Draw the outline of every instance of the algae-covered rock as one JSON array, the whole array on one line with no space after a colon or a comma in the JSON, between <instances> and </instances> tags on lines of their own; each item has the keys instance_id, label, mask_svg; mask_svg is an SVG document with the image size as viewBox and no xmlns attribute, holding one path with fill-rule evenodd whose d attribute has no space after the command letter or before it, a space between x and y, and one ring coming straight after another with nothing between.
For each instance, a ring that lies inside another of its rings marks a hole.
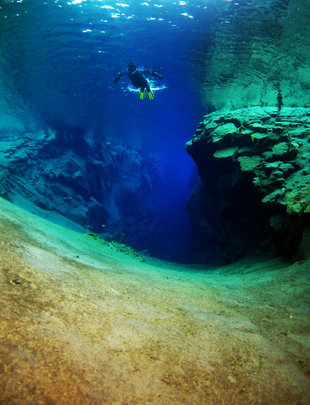
<instances>
[{"instance_id":1,"label":"algae-covered rock","mask_svg":"<svg viewBox=\"0 0 310 405\"><path fill-rule=\"evenodd\" d=\"M275 155L285 155L289 150L289 145L287 143L283 142L274 145L272 149L272 153Z\"/></svg>"},{"instance_id":2,"label":"algae-covered rock","mask_svg":"<svg viewBox=\"0 0 310 405\"><path fill-rule=\"evenodd\" d=\"M252 141L266 139L268 139L268 134L264 132L265 133L260 133L254 132L256 133L252 133L251 136Z\"/></svg>"},{"instance_id":3,"label":"algae-covered rock","mask_svg":"<svg viewBox=\"0 0 310 405\"><path fill-rule=\"evenodd\" d=\"M274 202L285 193L285 189L283 188L282 188L274 191L268 195L263 198L262 201L263 203L267 203Z\"/></svg>"},{"instance_id":4,"label":"algae-covered rock","mask_svg":"<svg viewBox=\"0 0 310 405\"><path fill-rule=\"evenodd\" d=\"M265 163L265 168L268 169L272 169L272 170L280 167L283 162L281 161L277 161L273 162L269 163L270 162Z\"/></svg>"},{"instance_id":5,"label":"algae-covered rock","mask_svg":"<svg viewBox=\"0 0 310 405\"><path fill-rule=\"evenodd\" d=\"M220 140L221 140L228 135L231 135L237 133L237 129L235 125L232 123L228 123L217 127L212 133L212 138L213 142L217 142Z\"/></svg>"},{"instance_id":6,"label":"algae-covered rock","mask_svg":"<svg viewBox=\"0 0 310 405\"><path fill-rule=\"evenodd\" d=\"M292 171L294 170L294 166L290 163L281 163L279 167L282 171L287 172Z\"/></svg>"},{"instance_id":7,"label":"algae-covered rock","mask_svg":"<svg viewBox=\"0 0 310 405\"><path fill-rule=\"evenodd\" d=\"M232 148L227 148L219 150L216 151L213 156L217 158L226 158L231 157L235 154L238 149L237 147L230 147Z\"/></svg>"},{"instance_id":8,"label":"algae-covered rock","mask_svg":"<svg viewBox=\"0 0 310 405\"><path fill-rule=\"evenodd\" d=\"M243 171L252 171L258 167L259 166L260 166L262 160L261 159L259 156L251 156L253 157L245 156L237 157L240 164L242 172Z\"/></svg>"},{"instance_id":9,"label":"algae-covered rock","mask_svg":"<svg viewBox=\"0 0 310 405\"><path fill-rule=\"evenodd\" d=\"M267 133L268 129L266 126L266 125L259 123L251 123L250 126L251 129L257 133L261 133L263 134Z\"/></svg>"}]
</instances>

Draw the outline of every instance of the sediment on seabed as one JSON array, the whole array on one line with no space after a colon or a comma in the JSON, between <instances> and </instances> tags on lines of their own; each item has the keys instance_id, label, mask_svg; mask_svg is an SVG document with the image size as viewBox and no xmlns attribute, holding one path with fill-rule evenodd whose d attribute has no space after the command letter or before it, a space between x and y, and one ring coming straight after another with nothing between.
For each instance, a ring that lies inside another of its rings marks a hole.
<instances>
[{"instance_id":1,"label":"sediment on seabed","mask_svg":"<svg viewBox=\"0 0 310 405\"><path fill-rule=\"evenodd\" d=\"M135 255L131 250L124 254L122 245L105 242L87 235L68 230L28 213L1 198L0 279L2 293L0 297L0 403L5 404L188 404L308 404L310 400L309 367L309 260L289 265L278 259L269 260L243 261L220 268L195 268L180 266Z\"/></svg>"}]
</instances>

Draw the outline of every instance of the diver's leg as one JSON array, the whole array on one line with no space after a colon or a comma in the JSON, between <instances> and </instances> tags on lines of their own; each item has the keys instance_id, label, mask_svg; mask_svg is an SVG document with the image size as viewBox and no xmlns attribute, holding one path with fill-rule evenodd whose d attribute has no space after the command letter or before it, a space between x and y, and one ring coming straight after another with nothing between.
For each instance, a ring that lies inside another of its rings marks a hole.
<instances>
[{"instance_id":1,"label":"diver's leg","mask_svg":"<svg viewBox=\"0 0 310 405\"><path fill-rule=\"evenodd\" d=\"M141 87L139 91L139 96L141 100L144 100L145 96L145 88L143 88Z\"/></svg>"},{"instance_id":2,"label":"diver's leg","mask_svg":"<svg viewBox=\"0 0 310 405\"><path fill-rule=\"evenodd\" d=\"M147 95L148 99L152 100L156 97L155 96L153 92L149 86L148 84L147 91Z\"/></svg>"}]
</instances>

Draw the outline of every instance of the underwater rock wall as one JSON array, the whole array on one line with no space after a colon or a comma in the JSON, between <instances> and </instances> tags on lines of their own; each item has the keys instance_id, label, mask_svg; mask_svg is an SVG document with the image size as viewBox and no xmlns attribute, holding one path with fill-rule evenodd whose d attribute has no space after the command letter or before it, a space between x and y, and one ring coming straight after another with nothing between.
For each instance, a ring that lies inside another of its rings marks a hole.
<instances>
[{"instance_id":1,"label":"underwater rock wall","mask_svg":"<svg viewBox=\"0 0 310 405\"><path fill-rule=\"evenodd\" d=\"M204 104L208 109L211 105L215 111L224 108L238 108L258 105L263 106L270 106L277 105L277 99L280 91L284 106L309 106L310 94L310 62L308 57L310 50L310 8L308 0L248 0L236 2L221 1L216 6L215 17L205 37L202 41L202 52L196 61L197 71L200 71L200 81L203 87L202 96Z\"/></svg>"},{"instance_id":2,"label":"underwater rock wall","mask_svg":"<svg viewBox=\"0 0 310 405\"><path fill-rule=\"evenodd\" d=\"M308 244L310 219L310 108L282 108L280 112L274 107L253 107L224 112L220 111L205 115L193 138L186 145L187 151L197 165L200 176L200 182L189 199L188 208L192 219L194 255L201 261L207 260L215 246L217 255L227 262L234 261L251 250L259 252L272 250L292 260L310 253Z\"/></svg>"},{"instance_id":3,"label":"underwater rock wall","mask_svg":"<svg viewBox=\"0 0 310 405\"><path fill-rule=\"evenodd\" d=\"M94 137L77 129L55 132L42 132L23 134L10 134L2 138L0 144L0 195L20 205L31 203L44 210L47 217L49 213L58 213L80 225L90 232L94 232L100 234L109 240L128 243L138 249L146 249L150 247L159 227L155 222L151 197L151 193L156 187L162 176L155 158L145 156L139 151L124 145L116 145L107 140L97 143Z\"/></svg>"}]
</instances>

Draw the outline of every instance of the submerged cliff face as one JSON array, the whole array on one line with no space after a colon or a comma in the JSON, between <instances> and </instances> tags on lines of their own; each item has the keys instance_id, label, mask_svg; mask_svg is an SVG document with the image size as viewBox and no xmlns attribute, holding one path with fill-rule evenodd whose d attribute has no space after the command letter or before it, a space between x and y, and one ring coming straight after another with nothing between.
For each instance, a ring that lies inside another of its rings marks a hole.
<instances>
[{"instance_id":1,"label":"submerged cliff face","mask_svg":"<svg viewBox=\"0 0 310 405\"><path fill-rule=\"evenodd\" d=\"M215 7L215 16L205 37L201 42L202 52L195 62L200 75L202 101L208 113L200 124L192 141L187 143L187 150L197 164L201 178L188 203L193 232L192 252L201 261L213 260L220 257L226 261L233 261L253 248L262 251L272 250L291 259L305 255L305 243L310 212L309 200L310 190L309 158L310 154L310 118L309 113L310 69L309 60L304 56L309 54L310 46L309 23L310 9L308 0L268 0L264 1L246 0Z\"/></svg>"},{"instance_id":2,"label":"submerged cliff face","mask_svg":"<svg viewBox=\"0 0 310 405\"><path fill-rule=\"evenodd\" d=\"M310 63L308 58L310 46L310 9L308 0L243 0L238 2L228 1L219 2L216 6L216 15L202 43L203 50L198 58L196 63L199 70L203 90L202 97L205 107L212 107L217 110L225 108L233 109L251 106L273 106L277 104L278 91L281 91L285 106L309 106L310 86Z\"/></svg>"},{"instance_id":3,"label":"submerged cliff face","mask_svg":"<svg viewBox=\"0 0 310 405\"><path fill-rule=\"evenodd\" d=\"M148 250L155 255L169 256L169 240L166 247L165 238L174 240L162 226L163 218L169 209L170 195L168 191L163 199L158 198L163 189L175 192L177 186L170 185L169 179L165 179L165 165L152 155L144 153L134 148L114 143L109 139L97 141L93 135L86 133L78 128L64 130L30 133L3 134L0 144L0 195L36 213L64 223L66 218L83 228L85 232L96 233L108 240L126 243L138 250ZM176 254L171 250L172 257ZM176 231L171 229L171 233Z\"/></svg>"},{"instance_id":4,"label":"submerged cliff face","mask_svg":"<svg viewBox=\"0 0 310 405\"><path fill-rule=\"evenodd\" d=\"M302 108L283 108L280 112L275 108L254 107L225 112L221 111L206 115L200 124L193 139L186 144L187 151L199 167L200 183L189 200L188 206L196 237L194 241L195 253L204 261L210 252L210 247L216 246L217 254L227 261L233 261L252 249L259 251L273 250L289 259L300 258L308 252L306 244L309 231L310 211L310 109ZM204 243L200 242L203 228ZM197 217L197 206L201 212Z\"/></svg>"}]
</instances>

